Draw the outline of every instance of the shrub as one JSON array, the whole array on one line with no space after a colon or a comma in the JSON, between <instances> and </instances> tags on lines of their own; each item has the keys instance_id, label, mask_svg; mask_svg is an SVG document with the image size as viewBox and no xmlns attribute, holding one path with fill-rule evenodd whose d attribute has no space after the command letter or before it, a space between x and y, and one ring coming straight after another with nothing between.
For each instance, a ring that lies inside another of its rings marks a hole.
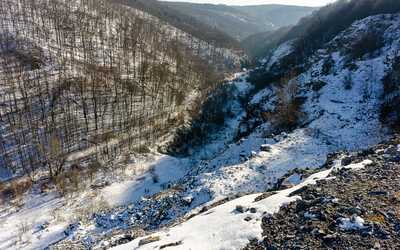
<instances>
[{"instance_id":1,"label":"shrub","mask_svg":"<svg viewBox=\"0 0 400 250\"><path fill-rule=\"evenodd\" d=\"M92 160L94 161L90 162L87 168L87 174L89 177L91 182L93 182L94 176L97 171L102 168L102 167L101 163L97 160Z\"/></svg>"},{"instance_id":2,"label":"shrub","mask_svg":"<svg viewBox=\"0 0 400 250\"><path fill-rule=\"evenodd\" d=\"M324 62L322 66L322 74L325 75L329 75L331 72L335 62L334 61L331 55L330 54L328 58L324 60Z\"/></svg>"},{"instance_id":3,"label":"shrub","mask_svg":"<svg viewBox=\"0 0 400 250\"><path fill-rule=\"evenodd\" d=\"M383 47L383 42L382 35L381 35L376 32L370 32L366 34L361 38L361 39L352 44L351 48L349 52L351 53L353 59L357 59L363 57L364 55L372 53L379 49Z\"/></svg>"},{"instance_id":4,"label":"shrub","mask_svg":"<svg viewBox=\"0 0 400 250\"><path fill-rule=\"evenodd\" d=\"M17 225L18 232L18 236L19 242L22 242L24 238L25 234L27 234L30 229L33 226L31 225L27 222L25 221L21 221L19 225Z\"/></svg>"},{"instance_id":5,"label":"shrub","mask_svg":"<svg viewBox=\"0 0 400 250\"><path fill-rule=\"evenodd\" d=\"M349 72L349 74L345 75L343 82L344 89L347 90L351 90L353 86L353 81L352 76Z\"/></svg>"},{"instance_id":6,"label":"shrub","mask_svg":"<svg viewBox=\"0 0 400 250\"><path fill-rule=\"evenodd\" d=\"M290 81L290 82L281 87L277 92L278 101L274 112L270 112L266 117L272 124L276 129L283 130L289 130L293 129L297 126L299 121L304 115L304 114L301 110L303 100L297 96L299 91L297 81Z\"/></svg>"},{"instance_id":7,"label":"shrub","mask_svg":"<svg viewBox=\"0 0 400 250\"><path fill-rule=\"evenodd\" d=\"M103 196L91 201L91 203L90 203L85 206L80 207L74 214L73 216L75 217L74 219L78 220L81 222L85 223L89 223L91 218L94 213L102 212L110 210L111 208L110 204L107 202Z\"/></svg>"},{"instance_id":8,"label":"shrub","mask_svg":"<svg viewBox=\"0 0 400 250\"><path fill-rule=\"evenodd\" d=\"M7 183L4 183L0 184L0 200L4 202L13 199L19 199L31 188L33 183L32 182L30 178L26 177L21 177L23 178L17 178Z\"/></svg>"},{"instance_id":9,"label":"shrub","mask_svg":"<svg viewBox=\"0 0 400 250\"><path fill-rule=\"evenodd\" d=\"M59 175L53 178L52 178L55 185L60 194L65 195L67 192L67 186L66 179L64 175Z\"/></svg>"},{"instance_id":10,"label":"shrub","mask_svg":"<svg viewBox=\"0 0 400 250\"><path fill-rule=\"evenodd\" d=\"M14 195L15 193L16 198L20 197L31 188L33 183L32 183L31 179L25 177L18 180L12 182L12 188L14 191Z\"/></svg>"},{"instance_id":11,"label":"shrub","mask_svg":"<svg viewBox=\"0 0 400 250\"><path fill-rule=\"evenodd\" d=\"M152 178L153 183L158 183L160 182L160 178L158 174L156 173L154 165L150 170L150 174Z\"/></svg>"},{"instance_id":12,"label":"shrub","mask_svg":"<svg viewBox=\"0 0 400 250\"><path fill-rule=\"evenodd\" d=\"M382 36L374 32L371 32L366 34L360 39L351 45L350 52L352 59L358 59L362 57L367 54L373 53L375 51L379 49L383 46Z\"/></svg>"},{"instance_id":13,"label":"shrub","mask_svg":"<svg viewBox=\"0 0 400 250\"><path fill-rule=\"evenodd\" d=\"M173 142L171 142L168 148L169 153L176 154L187 154L190 148L200 146L208 141L210 135L216 132L224 126L227 117L232 116L231 102L235 97L233 96L234 90L234 85L223 84L214 91L213 94L208 97L205 102L197 102L191 112L190 115L193 119L190 125L186 127L178 129Z\"/></svg>"},{"instance_id":14,"label":"shrub","mask_svg":"<svg viewBox=\"0 0 400 250\"><path fill-rule=\"evenodd\" d=\"M399 110L400 104L400 57L398 57L393 60L393 70L386 75L383 79L384 93L382 99L383 99L380 112L381 119L383 123L387 124L396 130L400 130L400 108Z\"/></svg>"}]
</instances>

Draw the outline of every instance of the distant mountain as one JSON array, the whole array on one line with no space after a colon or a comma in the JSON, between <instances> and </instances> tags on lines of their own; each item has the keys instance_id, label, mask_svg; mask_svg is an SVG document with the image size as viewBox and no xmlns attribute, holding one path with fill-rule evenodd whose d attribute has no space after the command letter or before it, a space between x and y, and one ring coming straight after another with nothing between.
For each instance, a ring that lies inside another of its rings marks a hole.
<instances>
[{"instance_id":1,"label":"distant mountain","mask_svg":"<svg viewBox=\"0 0 400 250\"><path fill-rule=\"evenodd\" d=\"M239 6L218 5L208 4L199 4L176 2L159 2L163 5L195 18L195 19L224 32L240 41L251 35L268 31L271 31L282 27L295 24L303 17L311 14L317 8L296 6L276 5ZM285 16L281 14L285 12Z\"/></svg>"},{"instance_id":2,"label":"distant mountain","mask_svg":"<svg viewBox=\"0 0 400 250\"><path fill-rule=\"evenodd\" d=\"M155 0L113 0L115 1L140 10L150 14L191 35L209 43L213 44L218 47L227 48L232 48L236 49L240 48L240 45L236 39L232 37L222 29L213 25L209 25L209 22L204 22L204 20L193 18L194 15L184 9L174 8L172 3L171 7L163 2Z\"/></svg>"}]
</instances>

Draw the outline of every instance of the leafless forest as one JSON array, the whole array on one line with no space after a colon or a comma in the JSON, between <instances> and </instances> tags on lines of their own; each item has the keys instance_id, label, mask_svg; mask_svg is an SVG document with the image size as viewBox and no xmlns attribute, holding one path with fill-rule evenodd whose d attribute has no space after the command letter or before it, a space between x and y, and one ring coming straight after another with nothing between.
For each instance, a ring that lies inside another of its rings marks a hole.
<instances>
[{"instance_id":1,"label":"leafless forest","mask_svg":"<svg viewBox=\"0 0 400 250\"><path fill-rule=\"evenodd\" d=\"M237 57L228 50L215 48L212 44L197 39L147 14L107 0L79 0L69 1L47 0L1 0L0 5L0 61L0 163L17 173L26 174L33 178L39 169L45 169L51 177L57 176L65 167L83 164L95 165L99 162L108 162L126 150L138 150L159 141L185 120L188 113L196 112L187 108L201 102L204 97L219 81L223 72L230 72L237 64Z\"/></svg>"}]
</instances>

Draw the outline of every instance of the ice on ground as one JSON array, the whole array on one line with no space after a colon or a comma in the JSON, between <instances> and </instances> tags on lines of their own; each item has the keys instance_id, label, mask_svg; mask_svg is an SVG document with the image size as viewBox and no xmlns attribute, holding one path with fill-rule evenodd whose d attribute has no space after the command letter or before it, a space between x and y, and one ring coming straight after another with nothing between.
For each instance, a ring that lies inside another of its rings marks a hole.
<instances>
[{"instance_id":1,"label":"ice on ground","mask_svg":"<svg viewBox=\"0 0 400 250\"><path fill-rule=\"evenodd\" d=\"M296 185L300 184L302 180L302 175L298 174L299 173L294 173L296 174L293 174L286 179L285 182L289 184Z\"/></svg>"},{"instance_id":2,"label":"ice on ground","mask_svg":"<svg viewBox=\"0 0 400 250\"><path fill-rule=\"evenodd\" d=\"M317 215L314 214L309 212L305 212L304 215L305 218L308 219L313 219L317 218Z\"/></svg>"}]
</instances>

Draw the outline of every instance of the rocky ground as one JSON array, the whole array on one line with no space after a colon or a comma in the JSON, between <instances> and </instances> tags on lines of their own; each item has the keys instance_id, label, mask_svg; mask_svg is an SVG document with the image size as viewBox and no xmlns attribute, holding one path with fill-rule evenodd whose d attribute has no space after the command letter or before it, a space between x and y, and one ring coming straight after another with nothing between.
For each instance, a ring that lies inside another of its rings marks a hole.
<instances>
[{"instance_id":1,"label":"rocky ground","mask_svg":"<svg viewBox=\"0 0 400 250\"><path fill-rule=\"evenodd\" d=\"M398 138L364 151L350 154L342 153L330 157L325 167L331 167L337 159L341 159L341 165L345 166L371 159L371 164L361 169L349 169L343 168L337 171L333 171L329 179L320 181L315 185L307 186L291 194L301 196L302 199L284 206L278 213L264 216L262 221L263 241L253 241L244 249L248 250L261 249L392 249L400 249L400 136Z\"/></svg>"}]
</instances>

